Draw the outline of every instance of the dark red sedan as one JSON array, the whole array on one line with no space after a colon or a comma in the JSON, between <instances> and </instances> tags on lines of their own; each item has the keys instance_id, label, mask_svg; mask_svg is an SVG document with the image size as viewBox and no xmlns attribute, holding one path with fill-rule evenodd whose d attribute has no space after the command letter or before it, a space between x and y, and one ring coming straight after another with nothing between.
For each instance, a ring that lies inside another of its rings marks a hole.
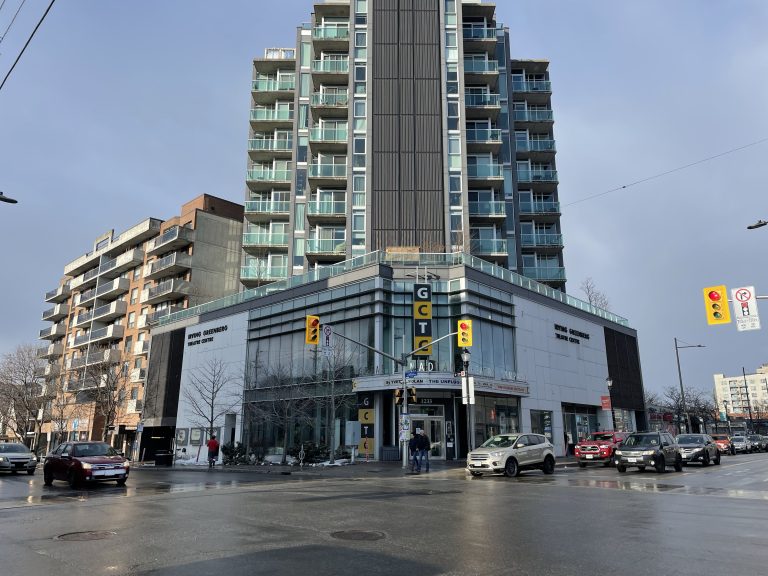
<instances>
[{"instance_id":1,"label":"dark red sedan","mask_svg":"<svg viewBox=\"0 0 768 576\"><path fill-rule=\"evenodd\" d=\"M65 442L60 445L51 453L46 456L43 468L44 480L45 485L50 486L54 480L65 480L74 488L81 484L87 484L105 481L116 481L118 485L124 485L129 475L130 464L124 457L111 446L104 442Z\"/></svg>"}]
</instances>

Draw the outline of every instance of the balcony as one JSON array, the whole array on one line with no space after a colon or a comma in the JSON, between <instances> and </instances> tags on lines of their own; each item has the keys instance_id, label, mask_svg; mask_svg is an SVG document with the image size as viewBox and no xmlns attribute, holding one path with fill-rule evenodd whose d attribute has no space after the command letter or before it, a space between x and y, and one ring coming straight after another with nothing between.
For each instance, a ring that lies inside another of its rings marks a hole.
<instances>
[{"instance_id":1,"label":"balcony","mask_svg":"<svg viewBox=\"0 0 768 576\"><path fill-rule=\"evenodd\" d=\"M291 182L293 172L292 169L276 169L258 166L250 168L247 172L247 183L250 189L256 191L264 191L271 190L275 185L289 186Z\"/></svg>"},{"instance_id":2,"label":"balcony","mask_svg":"<svg viewBox=\"0 0 768 576\"><path fill-rule=\"evenodd\" d=\"M136 355L148 355L150 348L150 340L144 340L142 341L138 341L134 343L133 354Z\"/></svg>"},{"instance_id":3,"label":"balcony","mask_svg":"<svg viewBox=\"0 0 768 576\"><path fill-rule=\"evenodd\" d=\"M146 380L146 368L137 368L130 371L130 382L135 383L142 382Z\"/></svg>"},{"instance_id":4,"label":"balcony","mask_svg":"<svg viewBox=\"0 0 768 576\"><path fill-rule=\"evenodd\" d=\"M73 291L74 289L84 290L96 284L98 273L99 275L99 269L98 266L87 271L70 281L70 287Z\"/></svg>"},{"instance_id":5,"label":"balcony","mask_svg":"<svg viewBox=\"0 0 768 576\"><path fill-rule=\"evenodd\" d=\"M347 118L349 111L349 97L347 92L341 93L322 93L316 92L311 95L310 104L313 110L313 118L324 117L336 117Z\"/></svg>"},{"instance_id":6,"label":"balcony","mask_svg":"<svg viewBox=\"0 0 768 576\"><path fill-rule=\"evenodd\" d=\"M541 140L515 141L517 156L521 158L529 158L535 160L550 160L556 152L555 141L551 139L543 139Z\"/></svg>"},{"instance_id":7,"label":"balcony","mask_svg":"<svg viewBox=\"0 0 768 576\"><path fill-rule=\"evenodd\" d=\"M331 50L342 50L347 51L349 45L350 31L348 26L316 26L312 28L312 40L316 51Z\"/></svg>"},{"instance_id":8,"label":"balcony","mask_svg":"<svg viewBox=\"0 0 768 576\"><path fill-rule=\"evenodd\" d=\"M147 321L149 325L151 325L157 322L162 318L171 314L184 310L184 307L178 306L170 306L154 312L147 317Z\"/></svg>"},{"instance_id":9,"label":"balcony","mask_svg":"<svg viewBox=\"0 0 768 576\"><path fill-rule=\"evenodd\" d=\"M176 226L167 230L161 235L147 243L147 256L155 256L161 252L166 252L175 251L182 247L188 246L194 242L195 236L195 231L189 228Z\"/></svg>"},{"instance_id":10,"label":"balcony","mask_svg":"<svg viewBox=\"0 0 768 576\"><path fill-rule=\"evenodd\" d=\"M39 335L39 339L54 340L63 337L66 331L65 327L62 323L58 323L44 329L40 330Z\"/></svg>"},{"instance_id":11,"label":"balcony","mask_svg":"<svg viewBox=\"0 0 768 576\"><path fill-rule=\"evenodd\" d=\"M96 287L89 290L78 294L75 299L75 306L83 306L85 305L96 297Z\"/></svg>"},{"instance_id":12,"label":"balcony","mask_svg":"<svg viewBox=\"0 0 768 576\"><path fill-rule=\"evenodd\" d=\"M502 134L500 129L466 129L466 141L468 146L468 150L478 152L482 151L487 152L497 152L500 148L502 144Z\"/></svg>"},{"instance_id":13,"label":"balcony","mask_svg":"<svg viewBox=\"0 0 768 576\"><path fill-rule=\"evenodd\" d=\"M524 94L525 100L530 103L534 104L545 105L549 103L551 96L551 82L547 80L535 80L521 81L512 81L512 91L516 94Z\"/></svg>"},{"instance_id":14,"label":"balcony","mask_svg":"<svg viewBox=\"0 0 768 576\"><path fill-rule=\"evenodd\" d=\"M558 180L557 171L548 169L518 169L517 174L519 184L520 183L526 183L535 184L539 183L546 184L557 184Z\"/></svg>"},{"instance_id":15,"label":"balcony","mask_svg":"<svg viewBox=\"0 0 768 576\"><path fill-rule=\"evenodd\" d=\"M191 263L192 257L188 254L181 252L175 252L160 259L155 260L146 265L144 271L144 278L152 280L172 275L177 276L186 271L191 269Z\"/></svg>"},{"instance_id":16,"label":"balcony","mask_svg":"<svg viewBox=\"0 0 768 576\"><path fill-rule=\"evenodd\" d=\"M500 164L471 164L467 166L467 175L468 179L473 181L474 184L497 185L503 183L503 166Z\"/></svg>"},{"instance_id":17,"label":"balcony","mask_svg":"<svg viewBox=\"0 0 768 576\"><path fill-rule=\"evenodd\" d=\"M566 278L565 273L565 268L561 267L524 267L522 270L522 274L527 277L538 281L551 282L553 281L558 282L565 282Z\"/></svg>"},{"instance_id":18,"label":"balcony","mask_svg":"<svg viewBox=\"0 0 768 576\"><path fill-rule=\"evenodd\" d=\"M310 222L318 223L327 222L336 222L343 221L346 217L346 201L310 201L306 206L306 214Z\"/></svg>"},{"instance_id":19,"label":"balcony","mask_svg":"<svg viewBox=\"0 0 768 576\"><path fill-rule=\"evenodd\" d=\"M507 241L504 239L471 239L470 244L470 249L472 254L480 256L494 256L507 257Z\"/></svg>"},{"instance_id":20,"label":"balcony","mask_svg":"<svg viewBox=\"0 0 768 576\"><path fill-rule=\"evenodd\" d=\"M468 201L469 216L474 219L486 219L490 220L501 219L506 219L506 203L503 201Z\"/></svg>"},{"instance_id":21,"label":"balcony","mask_svg":"<svg viewBox=\"0 0 768 576\"><path fill-rule=\"evenodd\" d=\"M248 252L258 252L273 249L288 250L289 235L287 233L269 232L251 232L243 234L243 248Z\"/></svg>"},{"instance_id":22,"label":"balcony","mask_svg":"<svg viewBox=\"0 0 768 576\"><path fill-rule=\"evenodd\" d=\"M496 32L495 28L481 27L468 27L463 27L463 37L465 42L469 41L478 40L496 40Z\"/></svg>"},{"instance_id":23,"label":"balcony","mask_svg":"<svg viewBox=\"0 0 768 576\"><path fill-rule=\"evenodd\" d=\"M323 84L337 84L346 79L349 72L349 60L345 58L341 60L313 60L311 66L313 80L316 86Z\"/></svg>"},{"instance_id":24,"label":"balcony","mask_svg":"<svg viewBox=\"0 0 768 576\"><path fill-rule=\"evenodd\" d=\"M61 303L47 310L42 313L42 320L56 322L67 316L69 312L69 306L65 303Z\"/></svg>"},{"instance_id":25,"label":"balcony","mask_svg":"<svg viewBox=\"0 0 768 576\"><path fill-rule=\"evenodd\" d=\"M128 292L130 285L130 278L117 278L113 280L101 285L96 288L96 297L104 300L114 299L123 294Z\"/></svg>"},{"instance_id":26,"label":"balcony","mask_svg":"<svg viewBox=\"0 0 768 576\"><path fill-rule=\"evenodd\" d=\"M62 303L66 301L69 297L71 295L71 291L69 283L67 283L61 286L60 286L55 289L50 291L45 294L45 301L49 303Z\"/></svg>"},{"instance_id":27,"label":"balcony","mask_svg":"<svg viewBox=\"0 0 768 576\"><path fill-rule=\"evenodd\" d=\"M345 162L344 164L310 164L308 167L308 181L311 186L330 186L343 184L346 180L347 176L347 166Z\"/></svg>"},{"instance_id":28,"label":"balcony","mask_svg":"<svg viewBox=\"0 0 768 576\"><path fill-rule=\"evenodd\" d=\"M269 108L253 108L250 113L250 120L254 127L260 131L270 131L279 128L291 129L293 125L294 115L294 110Z\"/></svg>"},{"instance_id":29,"label":"balcony","mask_svg":"<svg viewBox=\"0 0 768 576\"><path fill-rule=\"evenodd\" d=\"M108 304L98 307L93 310L93 321L97 321L104 322L111 321L119 317L123 317L127 312L127 302L123 301L115 301Z\"/></svg>"},{"instance_id":30,"label":"balcony","mask_svg":"<svg viewBox=\"0 0 768 576\"><path fill-rule=\"evenodd\" d=\"M549 216L556 217L560 216L560 204L556 201L520 201L519 206L519 214L529 216Z\"/></svg>"},{"instance_id":31,"label":"balcony","mask_svg":"<svg viewBox=\"0 0 768 576\"><path fill-rule=\"evenodd\" d=\"M474 93L466 93L465 98L466 118L491 118L495 120L498 116L501 108L500 103L500 98L499 94L486 93L482 94Z\"/></svg>"},{"instance_id":32,"label":"balcony","mask_svg":"<svg viewBox=\"0 0 768 576\"><path fill-rule=\"evenodd\" d=\"M113 278L117 277L124 272L132 269L142 264L144 260L144 254L143 250L137 249L132 249L111 260L102 263L99 268L99 272L102 278Z\"/></svg>"},{"instance_id":33,"label":"balcony","mask_svg":"<svg viewBox=\"0 0 768 576\"><path fill-rule=\"evenodd\" d=\"M346 258L346 240L326 239L307 239L305 253L309 260L325 259L342 260Z\"/></svg>"},{"instance_id":34,"label":"balcony","mask_svg":"<svg viewBox=\"0 0 768 576\"><path fill-rule=\"evenodd\" d=\"M293 150L293 139L289 137L277 139L273 138L257 137L248 140L248 147L250 158L255 161L277 158L290 158Z\"/></svg>"},{"instance_id":35,"label":"balcony","mask_svg":"<svg viewBox=\"0 0 768 576\"><path fill-rule=\"evenodd\" d=\"M486 84L495 89L498 80L498 62L494 60L465 59L463 64L465 84Z\"/></svg>"},{"instance_id":36,"label":"balcony","mask_svg":"<svg viewBox=\"0 0 768 576\"><path fill-rule=\"evenodd\" d=\"M189 282L181 279L170 279L159 283L151 288L142 291L141 298L141 303L143 303L155 305L160 302L176 300L189 295L190 289Z\"/></svg>"},{"instance_id":37,"label":"balcony","mask_svg":"<svg viewBox=\"0 0 768 576\"><path fill-rule=\"evenodd\" d=\"M287 220L290 215L290 201L260 200L250 200L245 202L245 218L251 222L264 222L274 220Z\"/></svg>"},{"instance_id":38,"label":"balcony","mask_svg":"<svg viewBox=\"0 0 768 576\"><path fill-rule=\"evenodd\" d=\"M96 343L119 340L123 339L125 327L120 325L113 325L93 330L88 333L74 338L72 342L72 347L81 347Z\"/></svg>"},{"instance_id":39,"label":"balcony","mask_svg":"<svg viewBox=\"0 0 768 576\"><path fill-rule=\"evenodd\" d=\"M93 318L93 309L86 311L82 312L75 317L72 322L72 327L81 327L90 324Z\"/></svg>"},{"instance_id":40,"label":"balcony","mask_svg":"<svg viewBox=\"0 0 768 576\"><path fill-rule=\"evenodd\" d=\"M554 121L553 115L553 111L548 109L530 109L528 110L513 110L513 119L516 125L541 123L544 122L550 123Z\"/></svg>"},{"instance_id":41,"label":"balcony","mask_svg":"<svg viewBox=\"0 0 768 576\"><path fill-rule=\"evenodd\" d=\"M291 95L295 90L295 77L288 80L279 80L275 78L258 78L252 82L252 101L257 104L273 103L279 99L292 99Z\"/></svg>"},{"instance_id":42,"label":"balcony","mask_svg":"<svg viewBox=\"0 0 768 576\"><path fill-rule=\"evenodd\" d=\"M37 358L50 360L58 358L63 354L63 344L59 343L51 344L49 346L38 349Z\"/></svg>"},{"instance_id":43,"label":"balcony","mask_svg":"<svg viewBox=\"0 0 768 576\"><path fill-rule=\"evenodd\" d=\"M58 364L48 364L36 367L35 371L35 375L39 378L50 379L59 376L61 372L61 366Z\"/></svg>"},{"instance_id":44,"label":"balcony","mask_svg":"<svg viewBox=\"0 0 768 576\"><path fill-rule=\"evenodd\" d=\"M563 247L563 243L562 234L558 233L545 233L525 234L520 234L520 246L526 248L555 248L559 250Z\"/></svg>"},{"instance_id":45,"label":"balcony","mask_svg":"<svg viewBox=\"0 0 768 576\"><path fill-rule=\"evenodd\" d=\"M348 131L346 128L333 129L321 128L314 128L310 130L309 139L310 145L313 151L343 152L347 149Z\"/></svg>"},{"instance_id":46,"label":"balcony","mask_svg":"<svg viewBox=\"0 0 768 576\"><path fill-rule=\"evenodd\" d=\"M284 279L288 277L288 266L265 266L251 265L251 266L241 266L241 281L248 286L256 286L265 283L272 282Z\"/></svg>"}]
</instances>

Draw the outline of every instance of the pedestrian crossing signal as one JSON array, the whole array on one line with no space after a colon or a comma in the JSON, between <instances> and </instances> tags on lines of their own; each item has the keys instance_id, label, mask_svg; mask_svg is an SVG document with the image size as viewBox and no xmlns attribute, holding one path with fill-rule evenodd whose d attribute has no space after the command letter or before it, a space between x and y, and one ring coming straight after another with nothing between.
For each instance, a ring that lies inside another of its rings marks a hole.
<instances>
[{"instance_id":1,"label":"pedestrian crossing signal","mask_svg":"<svg viewBox=\"0 0 768 576\"><path fill-rule=\"evenodd\" d=\"M471 347L472 345L472 320L463 319L458 321L457 326L457 341L458 347L462 348Z\"/></svg>"},{"instance_id":2,"label":"pedestrian crossing signal","mask_svg":"<svg viewBox=\"0 0 768 576\"><path fill-rule=\"evenodd\" d=\"M401 388L397 388L395 389L394 390L394 395L395 405L399 405L402 404L403 400L403 391Z\"/></svg>"},{"instance_id":3,"label":"pedestrian crossing signal","mask_svg":"<svg viewBox=\"0 0 768 576\"><path fill-rule=\"evenodd\" d=\"M409 403L414 404L417 402L417 398L416 387L411 387L408 389L409 395Z\"/></svg>"},{"instance_id":4,"label":"pedestrian crossing signal","mask_svg":"<svg viewBox=\"0 0 768 576\"><path fill-rule=\"evenodd\" d=\"M318 345L319 341L320 319L318 316L311 315L307 315L305 323L305 344Z\"/></svg>"}]
</instances>

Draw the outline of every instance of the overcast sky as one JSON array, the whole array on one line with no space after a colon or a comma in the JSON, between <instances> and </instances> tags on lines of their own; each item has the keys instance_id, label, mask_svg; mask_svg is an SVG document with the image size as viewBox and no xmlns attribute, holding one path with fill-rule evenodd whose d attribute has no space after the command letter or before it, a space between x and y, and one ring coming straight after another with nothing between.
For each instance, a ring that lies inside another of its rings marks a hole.
<instances>
[{"instance_id":1,"label":"overcast sky","mask_svg":"<svg viewBox=\"0 0 768 576\"><path fill-rule=\"evenodd\" d=\"M650 0L640 2L545 0L498 1L498 19L510 28L513 58L550 59L568 292L583 298L578 286L588 276L609 296L612 310L628 319L638 332L645 387L657 391L678 382L673 338L707 347L679 351L684 384L710 392L714 373L738 375L768 362L768 302L762 301L765 330L738 333L734 325L707 326L701 288L722 283L732 287L755 285L758 295L768 295L768 227L748 232L745 226L768 215L766 200L767 142L596 198L583 199L768 138L768 3L763 0L721 0L717 2ZM148 217L168 218L177 214L182 203L204 192L243 202L252 58L262 56L265 47L292 46L296 26L309 19L312 3L308 0L203 2L195 0L135 1L71 0L56 3L0 94L0 190L19 200L18 205L0 204L0 355L23 343L46 344L36 339L43 323L44 294L58 285L65 264L90 250L96 237L113 228L117 234ZM0 78L5 76L49 1L28 0L0 46ZM1 36L22 0L7 0L0 14Z\"/></svg>"}]
</instances>

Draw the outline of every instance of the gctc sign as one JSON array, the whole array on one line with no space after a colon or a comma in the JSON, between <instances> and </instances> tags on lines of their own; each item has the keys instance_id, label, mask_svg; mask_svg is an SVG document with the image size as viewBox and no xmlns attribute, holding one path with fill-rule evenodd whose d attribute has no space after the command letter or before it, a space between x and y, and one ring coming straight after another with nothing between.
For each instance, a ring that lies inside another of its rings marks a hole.
<instances>
[{"instance_id":1,"label":"gctc sign","mask_svg":"<svg viewBox=\"0 0 768 576\"><path fill-rule=\"evenodd\" d=\"M432 315L431 286L427 284L415 284L413 293L414 341L414 350L423 346L428 346L413 355L416 356L427 356L431 355L432 351L431 343L433 339L432 326Z\"/></svg>"}]
</instances>

